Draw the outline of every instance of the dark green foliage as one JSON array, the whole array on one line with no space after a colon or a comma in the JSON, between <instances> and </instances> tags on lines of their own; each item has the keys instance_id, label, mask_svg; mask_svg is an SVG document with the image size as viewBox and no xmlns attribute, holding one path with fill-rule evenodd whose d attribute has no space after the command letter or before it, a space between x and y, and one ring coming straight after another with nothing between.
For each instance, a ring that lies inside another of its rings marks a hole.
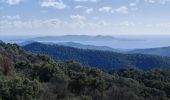
<instances>
[{"instance_id":1,"label":"dark green foliage","mask_svg":"<svg viewBox=\"0 0 170 100\"><path fill-rule=\"evenodd\" d=\"M149 71L142 71L137 69L131 68L125 68L118 71L108 73L96 68L91 68L77 62L73 60L65 62L60 62L53 59L45 55L36 55L25 51L16 45L12 44L6 44L2 43L0 46L0 66L1 70L0 79L0 99L5 100L170 100L170 70L160 69L153 69ZM97 55L95 51L89 51L94 53L94 55L86 54L91 57ZM96 61L93 62L97 63L104 58L96 58ZM141 60L145 59L142 55L141 57L135 59ZM113 53L108 52L107 55L108 56ZM121 59L114 60L119 62ZM148 59L147 60L151 61L154 59ZM132 58L127 58L134 60L133 56ZM160 59L156 59L157 62ZM102 52L98 52L102 54Z\"/></svg>"},{"instance_id":2,"label":"dark green foliage","mask_svg":"<svg viewBox=\"0 0 170 100\"><path fill-rule=\"evenodd\" d=\"M59 71L61 70L59 69L57 64L49 63L39 63L41 64L37 64L34 66L33 67L32 77L37 78L41 81L43 82L47 82L51 80L51 78L55 78L53 77L57 78L58 74L59 75L63 73Z\"/></svg>"},{"instance_id":3,"label":"dark green foliage","mask_svg":"<svg viewBox=\"0 0 170 100\"><path fill-rule=\"evenodd\" d=\"M146 87L143 90L143 92L141 92L142 96L150 98L154 98L154 96L156 100L168 100L166 99L170 97L170 71L169 69L165 70L160 69L156 69L146 72L144 72L130 68L131 69L125 68L126 69L121 69L118 73L119 76L129 78L136 80L140 82L140 84L142 84Z\"/></svg>"},{"instance_id":4,"label":"dark green foliage","mask_svg":"<svg viewBox=\"0 0 170 100\"><path fill-rule=\"evenodd\" d=\"M37 81L36 80L32 81L26 78L14 77L1 76L0 79L0 99L5 100L35 100L40 98L41 92L41 84Z\"/></svg>"}]
</instances>

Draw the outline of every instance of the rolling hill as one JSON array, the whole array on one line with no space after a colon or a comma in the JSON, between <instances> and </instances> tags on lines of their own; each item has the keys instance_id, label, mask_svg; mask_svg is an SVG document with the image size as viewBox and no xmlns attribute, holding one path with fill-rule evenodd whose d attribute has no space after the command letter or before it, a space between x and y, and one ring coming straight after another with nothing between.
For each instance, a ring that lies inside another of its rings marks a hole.
<instances>
[{"instance_id":1,"label":"rolling hill","mask_svg":"<svg viewBox=\"0 0 170 100\"><path fill-rule=\"evenodd\" d=\"M74 42L59 42L55 43L51 42L39 42L45 44L50 44L48 45L53 44L57 44L58 45L72 47L82 49L88 49L97 50L106 51L121 52L125 52L125 50L116 49L106 46L102 46L88 45L83 44ZM21 46L24 46L35 42L37 41L23 41L25 42L17 43L17 44Z\"/></svg>"},{"instance_id":2,"label":"rolling hill","mask_svg":"<svg viewBox=\"0 0 170 100\"><path fill-rule=\"evenodd\" d=\"M56 43L56 44L65 46L77 48L82 49L86 49L97 50L106 51L119 52L123 52L123 49L122 51L118 49L116 49L106 46L99 46L91 45L87 45L79 43L71 42L58 42L60 43Z\"/></svg>"},{"instance_id":3,"label":"rolling hill","mask_svg":"<svg viewBox=\"0 0 170 100\"><path fill-rule=\"evenodd\" d=\"M142 49L138 49L127 52L127 53L134 54L149 54L154 55L165 56L169 56L170 58L170 47L162 47L160 48L156 48Z\"/></svg>"},{"instance_id":4,"label":"rolling hill","mask_svg":"<svg viewBox=\"0 0 170 100\"><path fill-rule=\"evenodd\" d=\"M54 58L62 61L66 61L72 59L82 63L83 64L87 65L92 66L103 69L108 71L112 70L116 70L120 69L124 67L135 67L144 70L148 70L154 68L169 68L170 66L170 58L168 57L164 57L151 55L139 54L124 54L112 52L105 51L89 50L80 49L69 47L57 45L51 45L39 43L33 43L23 47L25 50L30 51L37 54L46 54Z\"/></svg>"}]
</instances>

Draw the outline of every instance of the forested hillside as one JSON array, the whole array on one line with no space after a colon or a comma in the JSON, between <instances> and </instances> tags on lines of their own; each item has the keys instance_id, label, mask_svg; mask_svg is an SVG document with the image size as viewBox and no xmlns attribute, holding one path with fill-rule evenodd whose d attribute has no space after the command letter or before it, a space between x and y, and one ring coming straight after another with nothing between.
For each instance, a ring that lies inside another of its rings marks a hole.
<instances>
[{"instance_id":1,"label":"forested hillside","mask_svg":"<svg viewBox=\"0 0 170 100\"><path fill-rule=\"evenodd\" d=\"M90 49L97 50L106 51L119 52L123 52L123 50L116 49L106 46L99 46L91 45L87 45L79 43L73 42L59 42L61 43L56 43L56 44L65 46L77 48L84 49Z\"/></svg>"},{"instance_id":2,"label":"forested hillside","mask_svg":"<svg viewBox=\"0 0 170 100\"><path fill-rule=\"evenodd\" d=\"M155 48L143 49L138 49L127 52L128 53L135 54L139 53L137 54L149 54L154 55L165 56L169 56L170 58L170 54L169 50L170 52L170 47L163 47L159 48Z\"/></svg>"},{"instance_id":3,"label":"forested hillside","mask_svg":"<svg viewBox=\"0 0 170 100\"><path fill-rule=\"evenodd\" d=\"M46 54L54 58L59 60L66 61L72 59L77 61L83 64L95 67L109 71L112 70L117 70L126 67L133 67L144 70L148 70L154 68L170 68L170 58L168 57L163 57L150 55L138 54L125 54L110 52L106 51L88 50L79 49L70 47L55 45L56 44L52 45L45 44L34 42L36 43L29 44L23 47L24 49L32 52L38 54Z\"/></svg>"},{"instance_id":4,"label":"forested hillside","mask_svg":"<svg viewBox=\"0 0 170 100\"><path fill-rule=\"evenodd\" d=\"M130 68L125 68L120 70L116 72L109 72L111 73L104 72L99 69L87 67L79 63L74 61L60 62L53 59L45 55L36 55L25 51L18 46L14 44L10 44L0 43L0 99L3 100L170 100L170 70L156 69L149 71L144 72L136 69Z\"/></svg>"}]
</instances>

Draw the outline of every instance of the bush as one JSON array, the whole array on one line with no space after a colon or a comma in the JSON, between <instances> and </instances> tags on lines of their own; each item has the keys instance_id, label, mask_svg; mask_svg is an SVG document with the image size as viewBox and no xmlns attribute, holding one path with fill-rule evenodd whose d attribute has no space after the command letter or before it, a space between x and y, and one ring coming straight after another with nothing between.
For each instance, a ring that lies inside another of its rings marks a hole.
<instances>
[{"instance_id":1,"label":"bush","mask_svg":"<svg viewBox=\"0 0 170 100\"><path fill-rule=\"evenodd\" d=\"M13 77L4 76L0 77L0 99L5 100L35 100L39 98L41 93L41 84L36 80L32 81L26 78L14 77Z\"/></svg>"}]
</instances>

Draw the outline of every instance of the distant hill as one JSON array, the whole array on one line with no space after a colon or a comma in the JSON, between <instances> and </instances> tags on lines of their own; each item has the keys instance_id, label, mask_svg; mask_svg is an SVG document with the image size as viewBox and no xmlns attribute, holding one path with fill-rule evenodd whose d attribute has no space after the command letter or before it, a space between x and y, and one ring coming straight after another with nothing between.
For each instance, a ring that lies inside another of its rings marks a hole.
<instances>
[{"instance_id":1,"label":"distant hill","mask_svg":"<svg viewBox=\"0 0 170 100\"><path fill-rule=\"evenodd\" d=\"M77 48L82 49L88 49L97 50L108 51L119 52L123 52L120 50L116 49L106 46L99 46L91 45L87 45L79 43L71 42L59 42L61 43L57 43L55 44L66 46Z\"/></svg>"},{"instance_id":2,"label":"distant hill","mask_svg":"<svg viewBox=\"0 0 170 100\"><path fill-rule=\"evenodd\" d=\"M50 42L40 42L38 43L49 44L55 44L65 46L77 48L81 49L85 49L98 50L105 51L120 52L124 52L127 51L122 49L120 50L121 49L116 49L106 46L102 46L88 45L83 44L74 42L60 42L56 43ZM37 41L29 40L31 41L26 41L19 43L17 43L18 45L23 46L36 42Z\"/></svg>"},{"instance_id":3,"label":"distant hill","mask_svg":"<svg viewBox=\"0 0 170 100\"><path fill-rule=\"evenodd\" d=\"M135 54L139 53L137 54L149 54L153 55L166 56L170 56L170 47L160 47L162 48L157 48L143 49L138 49L127 52L128 53Z\"/></svg>"},{"instance_id":4,"label":"distant hill","mask_svg":"<svg viewBox=\"0 0 170 100\"><path fill-rule=\"evenodd\" d=\"M73 59L84 64L91 66L95 66L102 69L107 70L117 70L124 67L135 67L144 70L148 70L154 68L170 68L170 58L168 57L163 57L151 55L139 54L125 54L117 53L106 51L88 50L80 49L69 47L57 45L52 45L37 43L33 43L22 47L26 50L30 51L34 53L41 54L45 54L49 55L54 58L57 59L64 61L66 61L72 59Z\"/></svg>"},{"instance_id":5,"label":"distant hill","mask_svg":"<svg viewBox=\"0 0 170 100\"><path fill-rule=\"evenodd\" d=\"M65 35L63 36L49 36L39 37L33 38L33 40L44 41L103 41L108 40L106 41L110 40L114 40L115 38L111 36L103 36L99 35L95 36L81 35Z\"/></svg>"},{"instance_id":6,"label":"distant hill","mask_svg":"<svg viewBox=\"0 0 170 100\"><path fill-rule=\"evenodd\" d=\"M0 39L0 43L3 43L2 39L1 41Z\"/></svg>"},{"instance_id":7,"label":"distant hill","mask_svg":"<svg viewBox=\"0 0 170 100\"><path fill-rule=\"evenodd\" d=\"M29 40L28 41L20 42L22 43L17 43L18 45L23 46L36 42L37 41Z\"/></svg>"}]
</instances>

